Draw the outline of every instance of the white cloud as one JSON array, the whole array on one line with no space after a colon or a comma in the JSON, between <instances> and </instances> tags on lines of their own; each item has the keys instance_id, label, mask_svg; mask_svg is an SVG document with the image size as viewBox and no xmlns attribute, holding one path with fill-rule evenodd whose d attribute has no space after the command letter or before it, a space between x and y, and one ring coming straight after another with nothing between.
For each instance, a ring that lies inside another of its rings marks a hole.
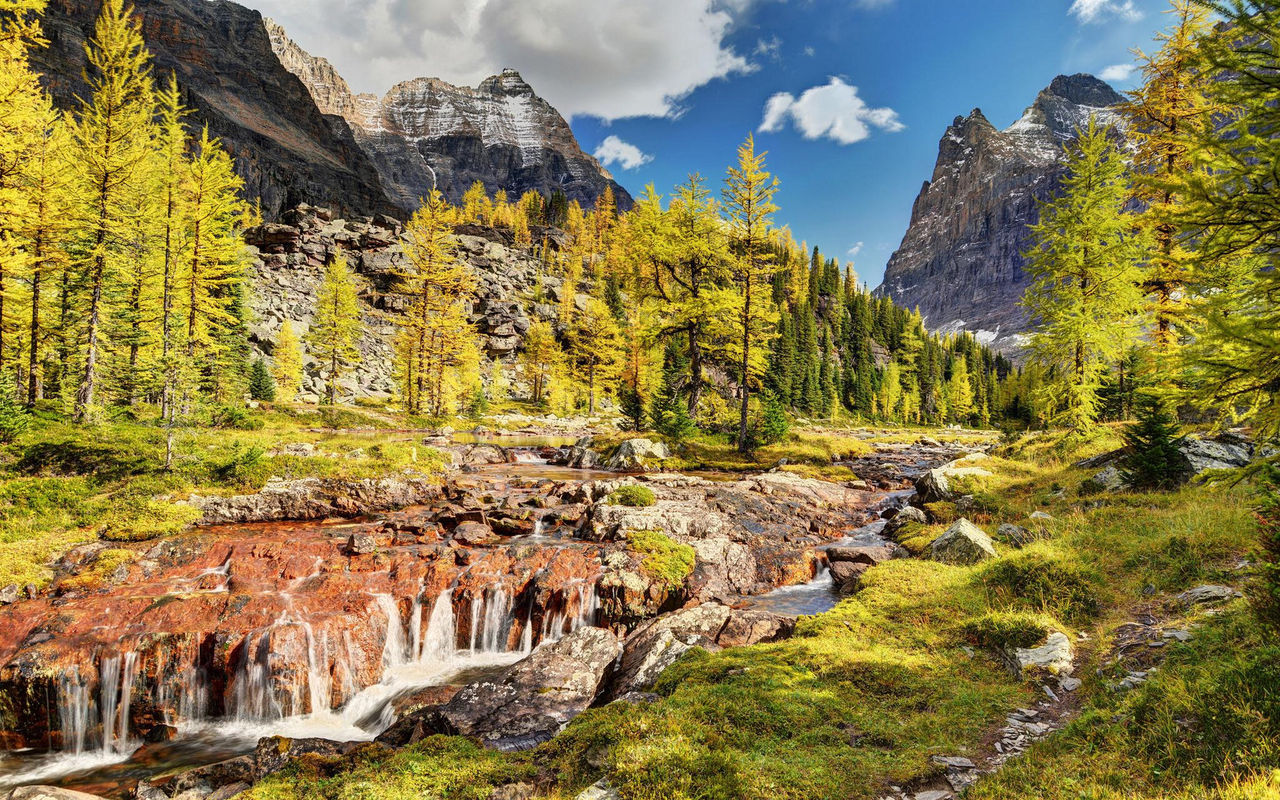
<instances>
[{"instance_id":1,"label":"white cloud","mask_svg":"<svg viewBox=\"0 0 1280 800\"><path fill-rule=\"evenodd\" d=\"M755 55L766 57L776 60L780 60L780 50L782 42L778 36L774 35L770 40L758 39L754 52Z\"/></svg>"},{"instance_id":2,"label":"white cloud","mask_svg":"<svg viewBox=\"0 0 1280 800\"><path fill-rule=\"evenodd\" d=\"M615 164L625 170L635 169L653 160L653 156L642 151L636 146L625 141L614 135L610 135L597 147L593 154L596 159L606 166Z\"/></svg>"},{"instance_id":3,"label":"white cloud","mask_svg":"<svg viewBox=\"0 0 1280 800\"><path fill-rule=\"evenodd\" d=\"M864 242L858 241L848 249L847 254L850 258L856 257L862 250L864 246Z\"/></svg>"},{"instance_id":4,"label":"white cloud","mask_svg":"<svg viewBox=\"0 0 1280 800\"><path fill-rule=\"evenodd\" d=\"M1106 67L1099 73L1099 77L1104 81L1120 83L1128 81L1132 76L1136 70L1135 65L1129 64L1117 64Z\"/></svg>"},{"instance_id":5,"label":"white cloud","mask_svg":"<svg viewBox=\"0 0 1280 800\"><path fill-rule=\"evenodd\" d=\"M814 57L816 54L816 49L812 46L805 46L803 49L803 54L809 57Z\"/></svg>"},{"instance_id":6,"label":"white cloud","mask_svg":"<svg viewBox=\"0 0 1280 800\"><path fill-rule=\"evenodd\" d=\"M1096 22L1113 15L1128 21L1135 21L1140 19L1144 16L1135 6L1133 0L1074 0L1068 12L1083 22Z\"/></svg>"},{"instance_id":7,"label":"white cloud","mask_svg":"<svg viewBox=\"0 0 1280 800\"><path fill-rule=\"evenodd\" d=\"M870 137L872 127L888 132L896 132L905 129L895 111L889 108L870 108L858 95L858 89L837 77L831 77L828 84L807 89L798 98L787 92L775 94L767 101L759 130L763 132L777 132L786 126L789 119L806 139L829 138L841 144L852 144Z\"/></svg>"},{"instance_id":8,"label":"white cloud","mask_svg":"<svg viewBox=\"0 0 1280 800\"><path fill-rule=\"evenodd\" d=\"M586 113L608 120L638 116L670 116L678 113L681 98L714 79L751 72L753 65L731 48L725 38L752 0L387 0L249 0L254 7L277 20L302 47L333 62L355 91L381 94L398 82L426 75L471 86L506 67L517 68L534 89L567 117Z\"/></svg>"}]
</instances>

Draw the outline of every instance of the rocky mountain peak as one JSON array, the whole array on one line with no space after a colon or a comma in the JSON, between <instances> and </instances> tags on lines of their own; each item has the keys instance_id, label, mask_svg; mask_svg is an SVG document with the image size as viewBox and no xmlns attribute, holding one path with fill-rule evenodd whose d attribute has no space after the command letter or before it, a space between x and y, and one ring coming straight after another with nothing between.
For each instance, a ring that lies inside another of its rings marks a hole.
<instances>
[{"instance_id":1,"label":"rocky mountain peak","mask_svg":"<svg viewBox=\"0 0 1280 800\"><path fill-rule=\"evenodd\" d=\"M497 95L524 96L536 97L533 88L525 81L517 70L510 68L504 68L500 74L488 78L481 82L478 88L479 91Z\"/></svg>"},{"instance_id":2,"label":"rocky mountain peak","mask_svg":"<svg viewBox=\"0 0 1280 800\"><path fill-rule=\"evenodd\" d=\"M930 329L942 332L971 331L982 341L1011 354L1019 350L1028 321L1019 303L1027 283L1024 254L1030 246L1029 227L1037 221L1039 204L1059 192L1064 148L1094 116L1103 124L1124 128L1116 107L1124 98L1093 75L1057 76L1014 123L1003 130L997 130L979 109L955 118L942 137L933 176L924 185L914 204L911 222L900 247L887 266L884 283L876 290L903 306L919 307Z\"/></svg>"}]
</instances>

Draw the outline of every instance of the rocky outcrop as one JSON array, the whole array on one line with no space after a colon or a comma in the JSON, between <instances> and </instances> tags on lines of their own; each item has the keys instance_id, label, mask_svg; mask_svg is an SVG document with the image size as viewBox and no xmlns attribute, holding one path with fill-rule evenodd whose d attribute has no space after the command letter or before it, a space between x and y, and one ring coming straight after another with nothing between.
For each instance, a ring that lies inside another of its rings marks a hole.
<instances>
[{"instance_id":1,"label":"rocky outcrop","mask_svg":"<svg viewBox=\"0 0 1280 800\"><path fill-rule=\"evenodd\" d=\"M607 465L608 469L624 472L644 472L670 457L670 453L665 444L644 438L627 439L621 443L609 459Z\"/></svg>"},{"instance_id":2,"label":"rocky outcrop","mask_svg":"<svg viewBox=\"0 0 1280 800\"><path fill-rule=\"evenodd\" d=\"M383 96L352 94L347 84L326 59L314 57L291 41L281 26L267 20L271 43L282 64L302 80L323 112L343 120L352 130L361 148L374 164L393 202L410 212L434 187L455 203L476 180L491 194L503 189L513 198L532 190L548 196L554 191L563 192L567 198L591 207L608 188L622 209L630 208L631 197L594 158L583 152L565 119L527 84L515 70L507 69L472 88L455 86L435 78L419 78L398 84Z\"/></svg>"},{"instance_id":3,"label":"rocky outcrop","mask_svg":"<svg viewBox=\"0 0 1280 800\"><path fill-rule=\"evenodd\" d=\"M362 359L339 383L339 400L361 397L387 398L393 394L393 341L398 328L398 315L407 308L407 298L400 294L403 275L412 270L404 253L403 224L384 215L343 219L332 210L302 204L284 214L281 222L265 224L245 232L250 251L253 319L249 339L259 353L270 356L284 321L290 321L296 335L304 336L314 315L314 302L328 260L341 251L358 274L362 330L358 346ZM544 262L533 249L515 247L508 231L463 225L454 233L457 256L468 264L478 283L473 297L467 299L470 321L477 327L489 357L510 360L533 321L558 322L557 303L563 289L559 276L544 274ZM300 401L317 402L326 391L322 365L304 353L304 373ZM538 230L551 247L564 233L551 228ZM537 286L550 303L524 303Z\"/></svg>"},{"instance_id":4,"label":"rocky outcrop","mask_svg":"<svg viewBox=\"0 0 1280 800\"><path fill-rule=\"evenodd\" d=\"M1205 477L1214 471L1241 469L1250 465L1255 457L1255 445L1250 439L1235 433L1223 433L1212 437L1190 434L1179 439L1176 443L1177 457L1170 480L1179 484ZM1103 468L1084 483L1082 492L1117 492L1132 489L1123 461L1130 452L1126 447L1077 462L1075 467L1092 469Z\"/></svg>"},{"instance_id":5,"label":"rocky outcrop","mask_svg":"<svg viewBox=\"0 0 1280 800\"><path fill-rule=\"evenodd\" d=\"M551 738L562 726L592 703L601 690L607 671L622 651L622 643L614 633L598 628L582 628L553 643L544 644L496 681L481 681L464 687L440 712L460 734L475 737L495 748L506 750L526 749Z\"/></svg>"},{"instance_id":6,"label":"rocky outcrop","mask_svg":"<svg viewBox=\"0 0 1280 800\"><path fill-rule=\"evenodd\" d=\"M436 500L442 492L438 483L419 478L393 478L350 480L307 478L295 480L272 479L258 493L225 497L192 497L188 502L201 510L200 525L256 523L289 520L310 520L334 517L355 517L375 511L395 509Z\"/></svg>"},{"instance_id":7,"label":"rocky outcrop","mask_svg":"<svg viewBox=\"0 0 1280 800\"><path fill-rule=\"evenodd\" d=\"M953 565L969 565L997 557L992 540L987 534L966 519L959 519L930 544L930 557L934 560Z\"/></svg>"},{"instance_id":8,"label":"rocky outcrop","mask_svg":"<svg viewBox=\"0 0 1280 800\"><path fill-rule=\"evenodd\" d=\"M1114 106L1124 99L1110 87L1091 75L1057 76L1016 123L1000 131L977 109L955 120L942 137L935 169L914 203L910 225L899 248L889 260L883 284L875 291L903 307L919 307L929 329L939 332L968 331L997 349L1012 353L1020 349L1029 322L1019 303L1029 282L1024 269L1026 252L1031 245L1028 228L1038 220L1038 205L1060 192L1063 148L1093 114L1105 125L1119 121Z\"/></svg>"},{"instance_id":9,"label":"rocky outcrop","mask_svg":"<svg viewBox=\"0 0 1280 800\"><path fill-rule=\"evenodd\" d=\"M303 201L368 215L397 210L382 186L373 162L358 144L344 119L323 115L302 82L279 63L259 12L225 0L192 3L185 0L142 0L133 4L158 76L176 73L185 101L195 112L192 123L209 125L211 135L219 138L234 158L238 173L245 179L247 195L260 200L264 215L270 220ZM34 59L58 105L73 108L76 96L86 93L82 76L86 66L85 47L102 4L96 0L51 0L42 21L50 46Z\"/></svg>"}]
</instances>

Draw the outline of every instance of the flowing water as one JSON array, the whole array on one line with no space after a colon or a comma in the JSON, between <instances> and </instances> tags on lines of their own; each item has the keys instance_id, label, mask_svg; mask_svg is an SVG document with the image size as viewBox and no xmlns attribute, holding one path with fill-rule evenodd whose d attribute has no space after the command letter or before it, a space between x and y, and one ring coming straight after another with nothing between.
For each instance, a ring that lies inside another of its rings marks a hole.
<instances>
[{"instance_id":1,"label":"flowing water","mask_svg":"<svg viewBox=\"0 0 1280 800\"><path fill-rule=\"evenodd\" d=\"M139 654L124 652L99 658L96 683L74 669L59 681L58 712L65 748L62 752L19 751L0 754L0 789L32 783L48 783L103 792L170 770L205 765L252 752L261 736L319 737L336 741L370 741L395 721L395 701L428 687L462 684L498 673L528 655L533 648L533 629L527 608L516 608L511 594L499 582L455 606L453 589L441 593L426 609L420 597L413 597L406 617L391 595L377 595L374 602L387 618L380 680L366 687L355 686L351 637L338 641L315 634L307 622L288 613L270 626L246 635L242 655L224 699L227 714L216 718L208 716L210 686L201 668L189 666L154 688L158 706L176 710L165 717L178 733L169 743L144 745L130 735L130 707L141 687ZM566 588L555 611L548 607L539 640L552 641L582 626L595 624L598 605L593 580ZM300 628L306 645L307 675L283 689L272 681L272 637L290 628ZM508 643L518 622L522 632L512 647ZM459 642L463 619L469 634ZM334 696L350 698L334 708Z\"/></svg>"},{"instance_id":2,"label":"flowing water","mask_svg":"<svg viewBox=\"0 0 1280 800\"><path fill-rule=\"evenodd\" d=\"M820 556L816 565L815 576L809 583L778 588L771 592L747 600L746 605L753 609L787 615L814 615L826 612L835 606L841 598L838 587L835 586L824 556ZM885 520L877 520L852 532L846 537L818 548L819 553L832 547L847 546L881 546L889 543L881 534L886 524Z\"/></svg>"}]
</instances>

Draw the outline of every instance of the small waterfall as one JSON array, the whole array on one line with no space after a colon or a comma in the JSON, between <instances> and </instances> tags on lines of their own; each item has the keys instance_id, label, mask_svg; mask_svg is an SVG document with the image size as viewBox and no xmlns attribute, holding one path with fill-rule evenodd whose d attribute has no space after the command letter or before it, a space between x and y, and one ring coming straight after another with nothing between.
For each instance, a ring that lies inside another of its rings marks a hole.
<instances>
[{"instance_id":1,"label":"small waterfall","mask_svg":"<svg viewBox=\"0 0 1280 800\"><path fill-rule=\"evenodd\" d=\"M452 588L438 596L428 621L426 631L421 644L418 661L423 662L451 663L455 656L457 634L452 599Z\"/></svg>"},{"instance_id":2,"label":"small waterfall","mask_svg":"<svg viewBox=\"0 0 1280 800\"><path fill-rule=\"evenodd\" d=\"M544 617L541 641L556 641L565 635L584 627L594 626L599 606L599 600L594 580L577 584L572 591L572 596L567 589L562 592L563 604L559 611Z\"/></svg>"},{"instance_id":3,"label":"small waterfall","mask_svg":"<svg viewBox=\"0 0 1280 800\"><path fill-rule=\"evenodd\" d=\"M76 754L84 753L91 712L91 694L86 683L80 676L78 666L72 666L70 672L62 676L59 683L59 713L63 745L63 750Z\"/></svg>"},{"instance_id":4,"label":"small waterfall","mask_svg":"<svg viewBox=\"0 0 1280 800\"><path fill-rule=\"evenodd\" d=\"M513 621L511 617L511 597L502 586L498 585L485 593L486 598L480 652L491 653L505 652L507 650L506 635ZM472 653L476 654L474 630L472 640Z\"/></svg>"},{"instance_id":5,"label":"small waterfall","mask_svg":"<svg viewBox=\"0 0 1280 800\"><path fill-rule=\"evenodd\" d=\"M327 631L318 641L309 623L302 623L307 640L309 712L313 714L331 709L332 700L332 678L329 671L328 642Z\"/></svg>"},{"instance_id":6,"label":"small waterfall","mask_svg":"<svg viewBox=\"0 0 1280 800\"><path fill-rule=\"evenodd\" d=\"M392 596L385 594L380 594L376 596L377 605L387 618L387 628L384 642L383 659L384 671L403 665L411 659L411 655L408 644L398 605Z\"/></svg>"},{"instance_id":7,"label":"small waterfall","mask_svg":"<svg viewBox=\"0 0 1280 800\"><path fill-rule=\"evenodd\" d=\"M103 657L99 663L98 701L95 705L88 681L81 677L78 666L74 666L59 682L59 711L64 750L77 755L87 752L90 744L90 735L95 722L100 723L99 731L92 741L104 755L126 754L132 750L129 734L130 714L134 686L138 672L137 652L128 651L121 655Z\"/></svg>"},{"instance_id":8,"label":"small waterfall","mask_svg":"<svg viewBox=\"0 0 1280 800\"><path fill-rule=\"evenodd\" d=\"M238 722L251 722L269 719L281 719L283 714L272 690L270 676L270 639L272 628L266 628L256 635L250 634L244 639L242 660L236 677L232 716Z\"/></svg>"}]
</instances>

